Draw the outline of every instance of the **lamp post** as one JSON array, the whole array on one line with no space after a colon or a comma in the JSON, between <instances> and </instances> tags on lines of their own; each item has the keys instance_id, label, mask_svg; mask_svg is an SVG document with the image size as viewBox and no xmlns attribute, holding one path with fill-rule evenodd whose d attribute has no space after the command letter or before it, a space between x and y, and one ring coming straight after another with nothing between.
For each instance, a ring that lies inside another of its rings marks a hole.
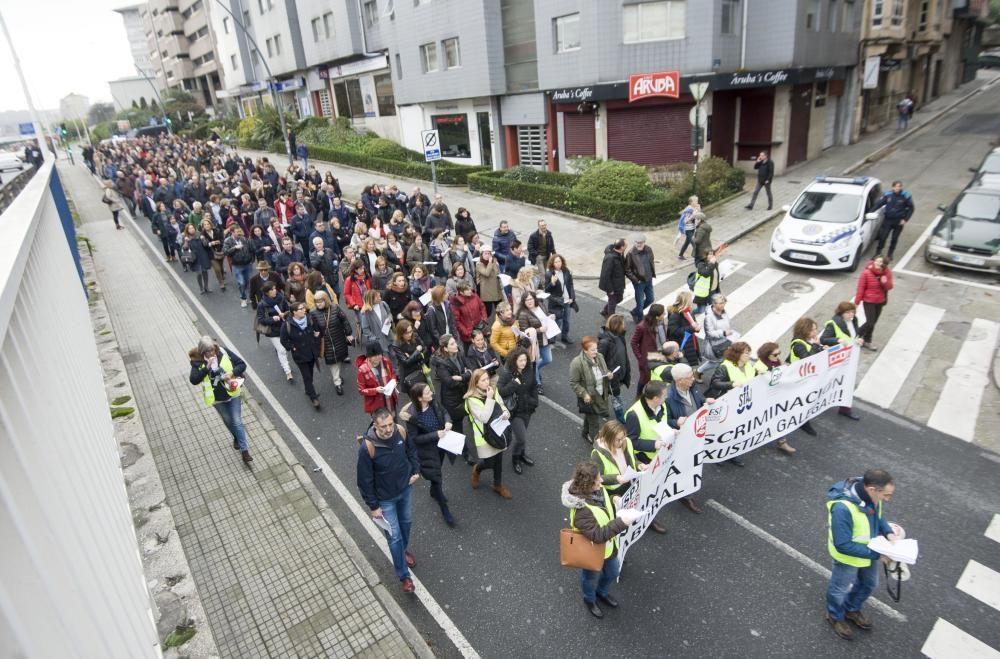
<instances>
[{"instance_id":1,"label":"lamp post","mask_svg":"<svg viewBox=\"0 0 1000 659\"><path fill-rule=\"evenodd\" d=\"M268 79L268 87L279 116L280 126L281 131L286 153L289 159L289 164L294 163L294 156L291 152L284 112L280 98L277 93L276 86L276 82L264 55L242 21L220 0L215 0L218 5L230 16L257 53L260 61L263 65L267 73Z\"/></svg>"},{"instance_id":2,"label":"lamp post","mask_svg":"<svg viewBox=\"0 0 1000 659\"><path fill-rule=\"evenodd\" d=\"M151 87L155 95L162 114L163 120L167 127L168 133L172 135L172 131L171 122L166 119L166 110L162 99L156 86L144 71L137 65L134 65L136 70Z\"/></svg>"}]
</instances>

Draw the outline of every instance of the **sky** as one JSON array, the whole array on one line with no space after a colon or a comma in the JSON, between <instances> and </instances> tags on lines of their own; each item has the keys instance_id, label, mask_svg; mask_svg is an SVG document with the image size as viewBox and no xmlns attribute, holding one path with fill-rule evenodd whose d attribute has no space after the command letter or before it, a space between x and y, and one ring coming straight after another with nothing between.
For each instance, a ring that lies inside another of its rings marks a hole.
<instances>
[{"instance_id":1,"label":"sky","mask_svg":"<svg viewBox=\"0 0 1000 659\"><path fill-rule=\"evenodd\" d=\"M92 102L112 100L107 81L135 75L130 49L121 17L112 8L136 4L123 0L0 0L0 10L6 22L36 109L57 109L61 98L70 93L84 94ZM0 97L0 111L27 109L27 104L10 55L10 47L0 32L0 87L4 92Z\"/></svg>"}]
</instances>

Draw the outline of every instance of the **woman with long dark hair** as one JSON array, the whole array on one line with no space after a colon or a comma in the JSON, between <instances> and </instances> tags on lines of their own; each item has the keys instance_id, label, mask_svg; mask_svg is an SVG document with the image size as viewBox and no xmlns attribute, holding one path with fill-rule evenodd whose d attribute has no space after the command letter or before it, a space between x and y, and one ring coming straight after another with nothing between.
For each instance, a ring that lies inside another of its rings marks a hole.
<instances>
[{"instance_id":1,"label":"woman with long dark hair","mask_svg":"<svg viewBox=\"0 0 1000 659\"><path fill-rule=\"evenodd\" d=\"M430 495L439 505L443 519L449 527L454 527L456 522L448 506L448 500L443 491L443 478L442 465L446 454L453 463L455 457L438 447L438 441L453 428L449 412L434 398L434 391L427 383L419 382L410 387L409 393L410 401L399 412L399 420L406 424L407 436L415 445L420 466L420 475L430 483Z\"/></svg>"}]
</instances>

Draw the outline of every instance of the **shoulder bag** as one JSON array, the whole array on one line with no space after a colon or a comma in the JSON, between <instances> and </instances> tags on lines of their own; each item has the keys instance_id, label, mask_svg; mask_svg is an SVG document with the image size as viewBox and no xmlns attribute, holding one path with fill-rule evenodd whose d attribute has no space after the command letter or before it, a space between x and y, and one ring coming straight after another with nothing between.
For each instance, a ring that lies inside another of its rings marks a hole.
<instances>
[{"instance_id":1,"label":"shoulder bag","mask_svg":"<svg viewBox=\"0 0 1000 659\"><path fill-rule=\"evenodd\" d=\"M593 543L577 530L563 527L560 531L560 564L563 566L594 571L602 570L604 563L605 543Z\"/></svg>"}]
</instances>

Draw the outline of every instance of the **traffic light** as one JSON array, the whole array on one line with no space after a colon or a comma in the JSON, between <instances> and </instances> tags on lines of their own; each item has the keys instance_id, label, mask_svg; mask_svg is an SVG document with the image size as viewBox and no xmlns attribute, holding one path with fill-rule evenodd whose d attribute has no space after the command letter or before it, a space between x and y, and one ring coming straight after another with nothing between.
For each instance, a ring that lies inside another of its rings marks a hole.
<instances>
[{"instance_id":1,"label":"traffic light","mask_svg":"<svg viewBox=\"0 0 1000 659\"><path fill-rule=\"evenodd\" d=\"M66 138L68 133L65 123L61 123L60 126L60 135L62 138Z\"/></svg>"}]
</instances>

